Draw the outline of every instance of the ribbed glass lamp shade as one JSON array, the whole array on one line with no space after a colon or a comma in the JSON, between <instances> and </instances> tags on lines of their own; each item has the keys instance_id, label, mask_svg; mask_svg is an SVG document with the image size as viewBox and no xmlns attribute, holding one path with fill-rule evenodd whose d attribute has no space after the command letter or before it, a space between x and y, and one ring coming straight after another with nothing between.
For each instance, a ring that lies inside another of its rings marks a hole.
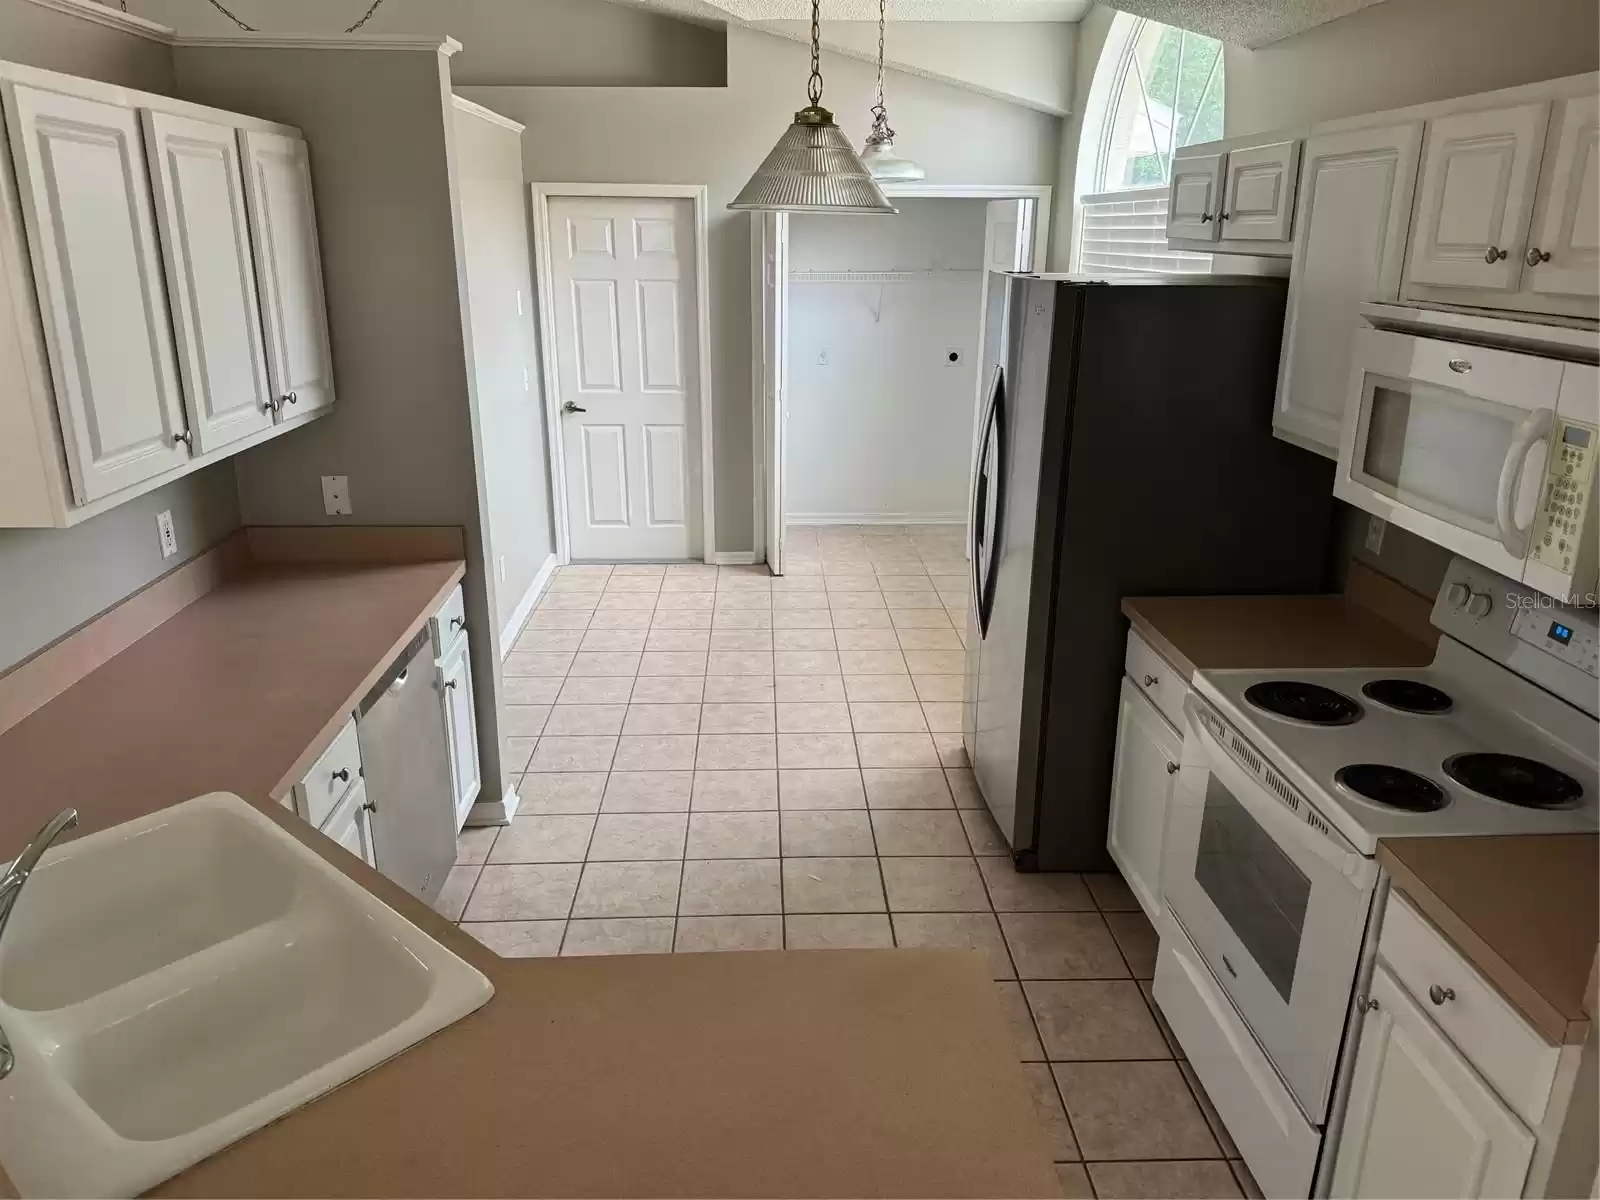
<instances>
[{"instance_id":1,"label":"ribbed glass lamp shade","mask_svg":"<svg viewBox=\"0 0 1600 1200\"><path fill-rule=\"evenodd\" d=\"M862 153L861 160L875 180L881 183L917 182L925 179L925 171L913 161L897 155L892 139L879 142L869 140Z\"/></svg>"},{"instance_id":2,"label":"ribbed glass lamp shade","mask_svg":"<svg viewBox=\"0 0 1600 1200\"><path fill-rule=\"evenodd\" d=\"M830 111L812 105L796 113L794 121L731 204L728 209L829 213L859 213L893 215L897 212L836 124Z\"/></svg>"}]
</instances>

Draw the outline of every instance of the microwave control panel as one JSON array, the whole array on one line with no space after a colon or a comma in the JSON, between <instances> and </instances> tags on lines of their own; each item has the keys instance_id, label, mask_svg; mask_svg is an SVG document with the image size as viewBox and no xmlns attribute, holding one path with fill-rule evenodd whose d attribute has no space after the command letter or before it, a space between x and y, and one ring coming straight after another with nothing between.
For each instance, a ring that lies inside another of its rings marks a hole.
<instances>
[{"instance_id":1,"label":"microwave control panel","mask_svg":"<svg viewBox=\"0 0 1600 1200\"><path fill-rule=\"evenodd\" d=\"M1543 491L1533 525L1530 556L1532 560L1568 575L1572 574L1583 539L1595 536L1585 526L1591 498L1600 433L1594 426L1559 418L1552 433Z\"/></svg>"}]
</instances>

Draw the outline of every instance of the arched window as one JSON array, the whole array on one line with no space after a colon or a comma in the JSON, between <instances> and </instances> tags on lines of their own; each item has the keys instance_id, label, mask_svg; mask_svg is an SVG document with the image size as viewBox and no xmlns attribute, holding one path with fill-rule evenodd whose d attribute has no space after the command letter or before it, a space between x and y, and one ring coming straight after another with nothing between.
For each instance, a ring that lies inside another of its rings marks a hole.
<instances>
[{"instance_id":1,"label":"arched window","mask_svg":"<svg viewBox=\"0 0 1600 1200\"><path fill-rule=\"evenodd\" d=\"M1209 271L1209 256L1168 251L1165 246L1166 189L1176 151L1185 146L1223 137L1224 60L1220 41L1147 19L1118 12L1099 58L1085 112L1075 177L1079 217L1073 268L1088 271Z\"/></svg>"}]
</instances>

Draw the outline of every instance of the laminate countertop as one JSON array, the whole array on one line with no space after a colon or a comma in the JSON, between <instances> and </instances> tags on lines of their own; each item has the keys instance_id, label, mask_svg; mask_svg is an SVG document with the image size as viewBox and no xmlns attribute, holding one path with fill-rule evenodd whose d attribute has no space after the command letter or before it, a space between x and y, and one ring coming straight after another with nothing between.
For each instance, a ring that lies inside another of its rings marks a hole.
<instances>
[{"instance_id":1,"label":"laminate countertop","mask_svg":"<svg viewBox=\"0 0 1600 1200\"><path fill-rule=\"evenodd\" d=\"M486 1006L395 1058L168 1180L152 1194L174 1196L1058 1196L1060 1186L987 969L975 952L933 950L778 952L540 960L503 960L298 819L280 800L381 672L462 576L460 561L383 565L248 565L0 735L0 846L19 847L56 808L79 808L82 832L104 828L214 789L237 793L490 978L497 990Z\"/></svg>"},{"instance_id":2,"label":"laminate countertop","mask_svg":"<svg viewBox=\"0 0 1600 1200\"><path fill-rule=\"evenodd\" d=\"M1425 666L1432 662L1435 645L1411 636L1347 594L1273 596L1125 597L1121 607L1135 631L1187 677L1202 669L1249 669Z\"/></svg>"},{"instance_id":3,"label":"laminate countertop","mask_svg":"<svg viewBox=\"0 0 1600 1200\"><path fill-rule=\"evenodd\" d=\"M1554 1044L1582 1043L1594 1013L1597 943L1600 939L1600 834L1380 839L1377 858L1399 888L1547 1040Z\"/></svg>"}]
</instances>

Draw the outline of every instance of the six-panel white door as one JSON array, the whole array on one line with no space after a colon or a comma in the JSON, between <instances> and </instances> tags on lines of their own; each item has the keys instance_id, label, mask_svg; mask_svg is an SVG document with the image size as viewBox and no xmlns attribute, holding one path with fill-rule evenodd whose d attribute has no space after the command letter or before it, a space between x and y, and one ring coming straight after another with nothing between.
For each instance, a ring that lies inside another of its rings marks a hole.
<instances>
[{"instance_id":1,"label":"six-panel white door","mask_svg":"<svg viewBox=\"0 0 1600 1200\"><path fill-rule=\"evenodd\" d=\"M245 130L239 133L246 178L246 195L265 331L269 382L283 419L293 418L334 403L332 363L307 145L299 136Z\"/></svg>"},{"instance_id":2,"label":"six-panel white door","mask_svg":"<svg viewBox=\"0 0 1600 1200\"><path fill-rule=\"evenodd\" d=\"M1523 291L1544 295L1593 298L1600 294L1600 95L1589 95L1560 101L1556 106L1544 158L1529 247L1525 255Z\"/></svg>"},{"instance_id":3,"label":"six-panel white door","mask_svg":"<svg viewBox=\"0 0 1600 1200\"><path fill-rule=\"evenodd\" d=\"M1515 291L1519 282L1550 104L1539 102L1442 117L1428 123L1407 279L1407 283L1497 291Z\"/></svg>"},{"instance_id":4,"label":"six-panel white door","mask_svg":"<svg viewBox=\"0 0 1600 1200\"><path fill-rule=\"evenodd\" d=\"M144 109L141 115L147 143L181 375L197 452L207 452L272 426L273 418L236 129Z\"/></svg>"},{"instance_id":5,"label":"six-panel white door","mask_svg":"<svg viewBox=\"0 0 1600 1200\"><path fill-rule=\"evenodd\" d=\"M1382 964L1375 971L1368 999L1375 1004L1363 1019L1346 1117L1334 1167L1332 1195L1360 1200L1399 1197L1477 1198L1521 1196L1534 1145L1534 1138Z\"/></svg>"},{"instance_id":6,"label":"six-panel white door","mask_svg":"<svg viewBox=\"0 0 1600 1200\"><path fill-rule=\"evenodd\" d=\"M701 487L697 422L700 370L696 324L695 232L692 203L689 199L558 197L548 201L558 392L551 400L560 407L571 558L593 560L689 559L701 553Z\"/></svg>"},{"instance_id":7,"label":"six-panel white door","mask_svg":"<svg viewBox=\"0 0 1600 1200\"><path fill-rule=\"evenodd\" d=\"M187 432L138 113L131 109L9 83L4 88L5 112L74 497L82 505L185 464L188 459Z\"/></svg>"}]
</instances>

